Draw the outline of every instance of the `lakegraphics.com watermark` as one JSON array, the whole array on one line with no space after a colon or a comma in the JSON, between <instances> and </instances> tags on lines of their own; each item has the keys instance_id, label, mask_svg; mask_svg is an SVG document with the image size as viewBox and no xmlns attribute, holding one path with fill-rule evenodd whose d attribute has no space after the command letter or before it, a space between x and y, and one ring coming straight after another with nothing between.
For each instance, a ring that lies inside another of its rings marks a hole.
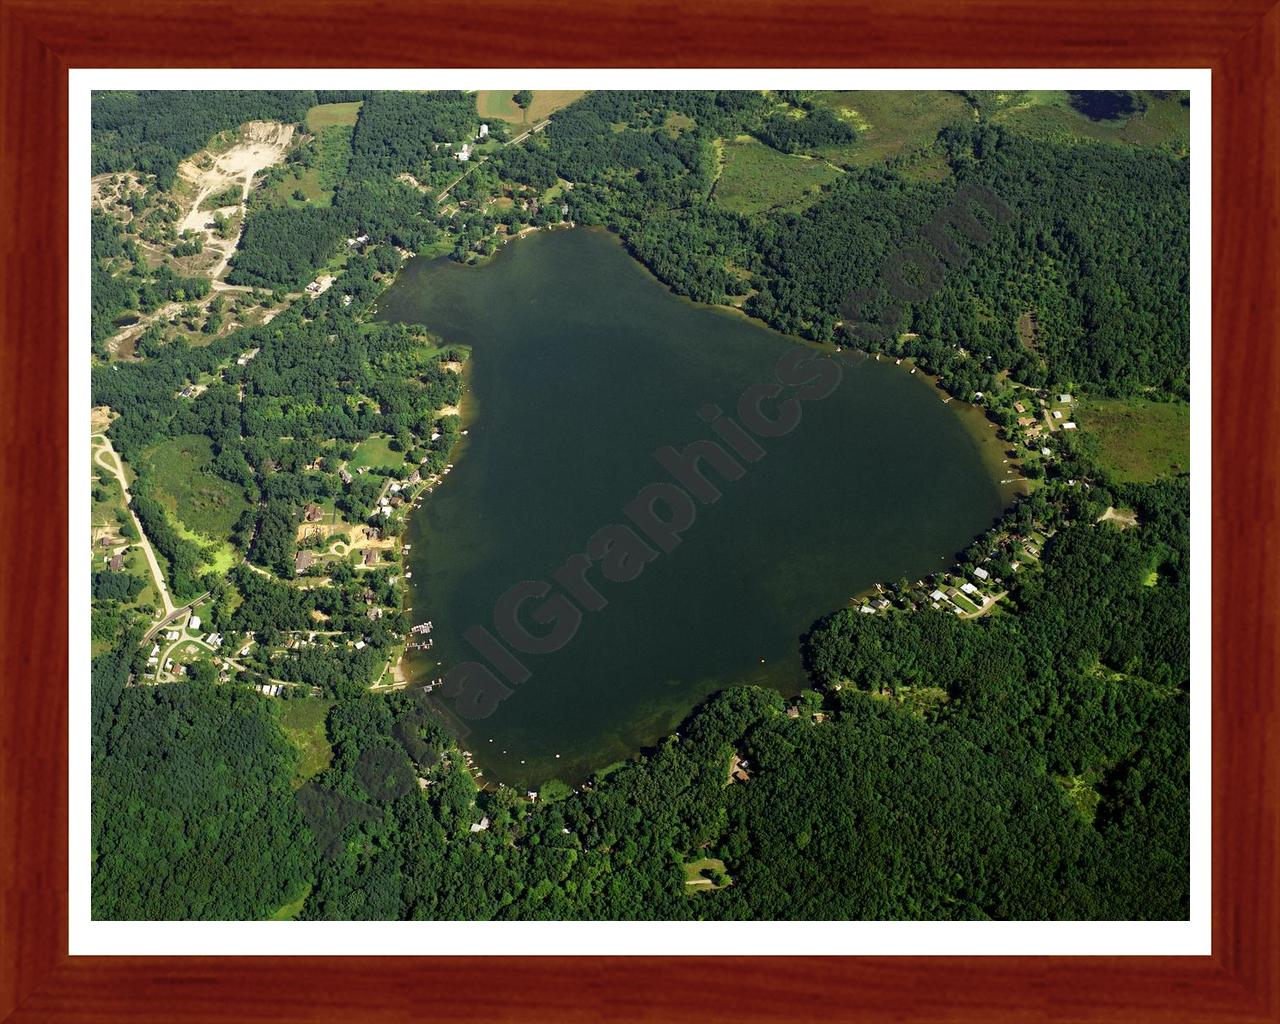
<instances>
[{"instance_id":1,"label":"lakegraphics.com watermark","mask_svg":"<svg viewBox=\"0 0 1280 1024\"><path fill-rule=\"evenodd\" d=\"M946 272L963 266L973 257L973 247L989 242L992 231L974 214L981 210L993 222L1008 223L1013 211L994 193L982 185L966 184L921 230L921 242L891 255L879 273L878 286L851 292L840 305L843 335L852 348L829 352L797 346L786 351L773 367L773 379L756 383L743 390L731 413L710 402L696 411L712 434L679 447L665 444L652 453L664 476L644 486L620 508L617 520L601 527L545 579L517 581L496 598L489 624L475 623L461 634L478 656L448 668L438 692L449 703L464 736L466 720L485 719L534 674L535 659L563 650L577 636L587 617L606 610L611 589L638 579L650 563L677 550L696 523L699 509L719 502L724 492L768 454L768 444L790 435L801 425L806 404L825 400L837 391L846 370L866 358L859 348L874 349L894 340L903 311L938 291ZM416 780L398 750L382 747L362 752L355 770L368 801L309 784L299 791L299 801L309 826L328 855L338 854L345 825L379 815L379 807L412 791ZM420 735L434 711L427 689L419 684L406 691L418 706L397 725L395 738L412 763L430 763L434 755ZM874 304L873 319L860 319L869 304Z\"/></svg>"}]
</instances>

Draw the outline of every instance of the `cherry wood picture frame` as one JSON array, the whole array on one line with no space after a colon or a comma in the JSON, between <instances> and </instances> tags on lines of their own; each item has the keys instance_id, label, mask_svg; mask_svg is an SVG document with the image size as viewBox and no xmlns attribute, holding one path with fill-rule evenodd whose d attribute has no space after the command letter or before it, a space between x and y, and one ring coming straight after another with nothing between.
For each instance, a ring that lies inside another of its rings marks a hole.
<instances>
[{"instance_id":1,"label":"cherry wood picture frame","mask_svg":"<svg viewBox=\"0 0 1280 1024\"><path fill-rule=\"evenodd\" d=\"M350 0L183 2L156 0L0 0L3 123L0 129L0 394L0 584L0 1019L16 1022L389 1021L758 1021L1280 1021L1280 891L1277 887L1278 794L1277 675L1280 466L1277 221L1280 215L1280 8L1270 0L1176 0L1166 3L1089 0L885 0L879 4L748 0L716 10L709 4L558 0L539 5ZM496 61L511 67L1204 67L1212 68L1213 278L1213 955L1198 957L695 958L81 957L68 956L67 380L68 344L68 69L78 67L471 67Z\"/></svg>"}]
</instances>

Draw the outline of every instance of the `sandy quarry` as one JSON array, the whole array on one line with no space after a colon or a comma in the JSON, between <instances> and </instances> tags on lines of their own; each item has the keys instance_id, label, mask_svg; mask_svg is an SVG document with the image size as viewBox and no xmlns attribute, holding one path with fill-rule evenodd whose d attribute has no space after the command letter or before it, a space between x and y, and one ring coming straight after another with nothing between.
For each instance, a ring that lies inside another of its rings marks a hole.
<instances>
[{"instance_id":1,"label":"sandy quarry","mask_svg":"<svg viewBox=\"0 0 1280 1024\"><path fill-rule=\"evenodd\" d=\"M239 239L220 239L214 231L213 216L218 211L229 217L242 209L255 175L260 171L276 163L282 158L292 139L294 126L256 120L241 127L241 140L227 150L215 156L212 165L206 169L197 165L195 158L183 162L178 169L179 177L195 186L196 197L189 212L178 225L178 231L203 232L207 251L217 252L218 260L209 270L210 279L217 280L224 271ZM223 207L220 211L199 209L210 194L222 191L232 184L241 185L240 205Z\"/></svg>"}]
</instances>

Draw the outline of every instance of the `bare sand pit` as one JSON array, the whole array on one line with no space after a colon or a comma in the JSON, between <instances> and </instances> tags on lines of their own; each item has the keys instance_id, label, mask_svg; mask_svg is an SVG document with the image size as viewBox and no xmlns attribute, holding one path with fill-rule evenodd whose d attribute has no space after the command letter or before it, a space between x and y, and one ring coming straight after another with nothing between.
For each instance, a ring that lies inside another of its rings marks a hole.
<instances>
[{"instance_id":1,"label":"bare sand pit","mask_svg":"<svg viewBox=\"0 0 1280 1024\"><path fill-rule=\"evenodd\" d=\"M182 179L195 187L195 198L190 209L178 225L178 230L204 234L206 250L215 250L220 258L209 270L210 278L216 280L225 270L228 261L239 239L224 239L217 236L213 220L216 211L228 217L242 210L256 174L281 160L293 138L294 126L254 120L241 127L239 141L223 152L213 155L210 165L204 168L199 164L208 162L209 154L199 154L179 165L178 172ZM201 209L207 198L238 184L240 190L239 205L220 207L218 211Z\"/></svg>"}]
</instances>

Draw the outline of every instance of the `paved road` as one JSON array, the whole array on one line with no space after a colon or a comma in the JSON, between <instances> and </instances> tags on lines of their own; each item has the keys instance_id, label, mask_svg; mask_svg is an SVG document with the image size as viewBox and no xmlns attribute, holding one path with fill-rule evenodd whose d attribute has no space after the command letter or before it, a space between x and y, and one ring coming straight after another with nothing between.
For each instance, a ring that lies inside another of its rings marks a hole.
<instances>
[{"instance_id":1,"label":"paved road","mask_svg":"<svg viewBox=\"0 0 1280 1024\"><path fill-rule=\"evenodd\" d=\"M147 560L163 605L166 620L173 615L175 609L169 594L164 577L153 549L136 515L130 506L131 498L121 461L108 438L103 435L96 435L102 437L102 442L94 449L94 462L100 467L107 470L115 475L121 486L124 501L140 538L139 544L143 551Z\"/></svg>"},{"instance_id":2,"label":"paved road","mask_svg":"<svg viewBox=\"0 0 1280 1024\"><path fill-rule=\"evenodd\" d=\"M188 612L201 601L210 595L206 591L182 607L176 608L169 612L159 621L152 626L144 636L144 643L149 641L167 626Z\"/></svg>"}]
</instances>

